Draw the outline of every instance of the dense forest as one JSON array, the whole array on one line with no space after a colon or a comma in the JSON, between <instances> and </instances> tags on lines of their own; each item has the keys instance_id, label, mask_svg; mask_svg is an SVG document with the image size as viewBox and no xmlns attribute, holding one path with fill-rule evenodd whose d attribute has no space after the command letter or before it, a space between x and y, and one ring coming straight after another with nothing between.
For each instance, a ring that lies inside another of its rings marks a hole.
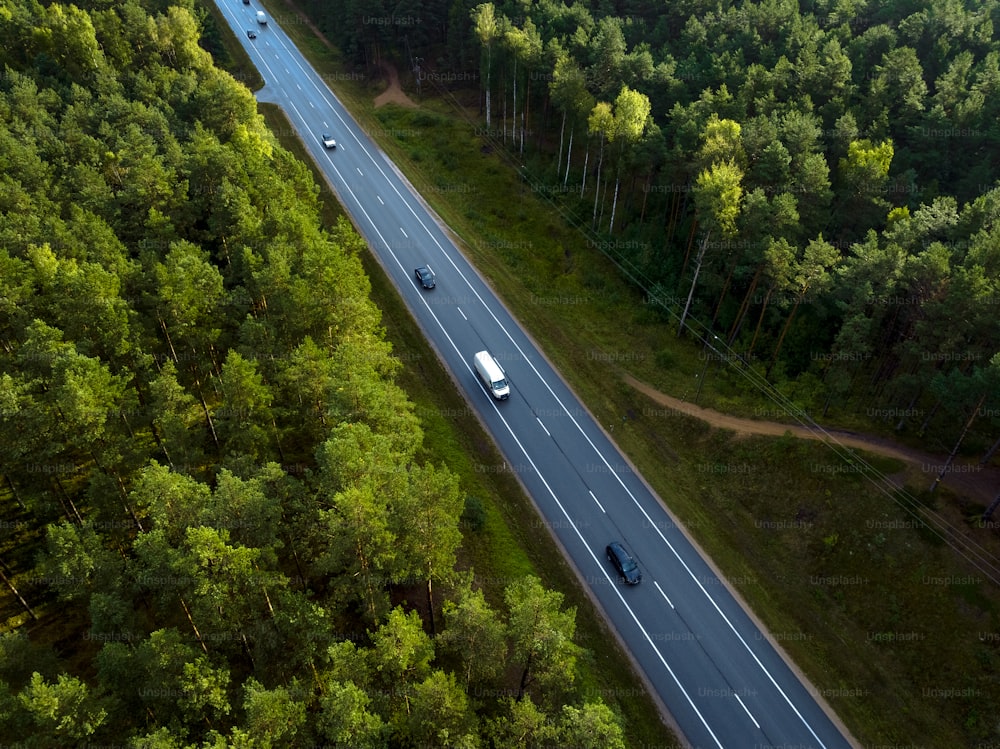
<instances>
[{"instance_id":1,"label":"dense forest","mask_svg":"<svg viewBox=\"0 0 1000 749\"><path fill-rule=\"evenodd\" d=\"M304 0L303 7L360 66L393 55L418 70L424 90L478 89L480 134L515 167L523 166L538 194L581 230L581 239L611 255L645 286L646 299L669 308L688 334L715 341L724 358L782 385L815 415L835 410L864 415L932 440L934 449L950 449L968 427L966 449L988 460L1000 445L1000 359L1000 226L1000 38L1000 5L994 0L847 2L828 0L678 0L674 2L500 2L413 0L393 6L362 0L335 7L318 0Z\"/></svg>"},{"instance_id":2,"label":"dense forest","mask_svg":"<svg viewBox=\"0 0 1000 749\"><path fill-rule=\"evenodd\" d=\"M194 6L155 7L133 0L66 5L7 0L0 7L0 463L3 502L17 513L3 524L4 554L10 541L43 549L34 573L15 575L0 557L3 582L20 607L21 627L0 636L0 743L13 746L248 747L509 746L540 743L609 748L624 746L619 720L608 706L576 686L575 611L533 577L509 579L485 592L473 574L456 570L456 552L475 524L459 527L465 500L454 474L421 458L422 431L412 405L393 379L399 365L386 341L359 258L364 245L345 221L328 233L319 227L317 189L305 167L282 149L265 127L249 91L218 69L199 44L200 20ZM44 617L49 625L40 639L32 626Z\"/></svg>"}]
</instances>

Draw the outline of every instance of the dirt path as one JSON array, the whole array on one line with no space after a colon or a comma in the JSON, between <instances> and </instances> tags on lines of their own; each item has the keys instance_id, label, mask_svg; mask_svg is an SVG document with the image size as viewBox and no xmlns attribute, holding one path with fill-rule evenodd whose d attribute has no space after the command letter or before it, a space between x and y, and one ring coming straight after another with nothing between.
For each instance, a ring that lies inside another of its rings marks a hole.
<instances>
[{"instance_id":1,"label":"dirt path","mask_svg":"<svg viewBox=\"0 0 1000 749\"><path fill-rule=\"evenodd\" d=\"M699 406L667 395L627 374L622 374L623 381L658 404L704 421L715 427L730 430L742 435L780 436L788 432L799 438L829 442L840 446L859 449L904 461L908 466L908 471L889 479L900 486L907 480L918 488L929 487L946 460L946 456L917 450L886 439L843 430L810 428L800 425L750 419L733 416ZM993 465L981 466L975 460L957 459L941 483L945 486L985 506L995 498L1000 490L1000 469Z\"/></svg>"},{"instance_id":2,"label":"dirt path","mask_svg":"<svg viewBox=\"0 0 1000 749\"><path fill-rule=\"evenodd\" d=\"M414 108L418 107L417 103L410 99L400 87L398 73L395 67L387 62L383 61L380 66L388 79L388 88L374 99L374 104L376 108L382 106L387 103L394 103L405 107Z\"/></svg>"}]
</instances>

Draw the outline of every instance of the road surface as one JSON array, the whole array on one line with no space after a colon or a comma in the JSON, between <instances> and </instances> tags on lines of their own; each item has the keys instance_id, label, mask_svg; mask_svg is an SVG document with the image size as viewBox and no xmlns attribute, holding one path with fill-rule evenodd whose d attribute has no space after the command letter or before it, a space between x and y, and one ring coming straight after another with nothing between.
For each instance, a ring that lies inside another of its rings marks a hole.
<instances>
[{"instance_id":1,"label":"road surface","mask_svg":"<svg viewBox=\"0 0 1000 749\"><path fill-rule=\"evenodd\" d=\"M267 82L257 98L280 105L400 292L406 304L506 456L507 470L513 470L532 496L544 520L688 742L695 747L737 749L803 749L807 747L838 749L852 745L672 520L660 502L452 242L381 151L357 125L281 29L282 22L302 23L298 16L269 16L266 28L255 21L258 5L231 0L217 0L220 9ZM511 381L512 393L508 401L495 402L476 377L471 363L475 351L491 350ZM604 554L610 540L620 540L637 560L645 577L640 585L627 587L618 581ZM414 278L414 268L428 263L437 275L437 288L425 291ZM325 149L321 141L323 132L336 137L337 149ZM505 470L500 466L484 466L482 470Z\"/></svg>"}]
</instances>

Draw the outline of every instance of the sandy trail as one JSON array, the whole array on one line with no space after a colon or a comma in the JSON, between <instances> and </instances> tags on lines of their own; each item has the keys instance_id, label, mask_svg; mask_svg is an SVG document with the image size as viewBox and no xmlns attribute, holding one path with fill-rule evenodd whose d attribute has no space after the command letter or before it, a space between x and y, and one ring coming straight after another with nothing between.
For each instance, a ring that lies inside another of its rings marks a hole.
<instances>
[{"instance_id":1,"label":"sandy trail","mask_svg":"<svg viewBox=\"0 0 1000 749\"><path fill-rule=\"evenodd\" d=\"M732 416L669 396L627 374L622 374L625 383L660 405L702 420L714 427L725 429L744 435L780 436L788 432L799 438L829 442L835 445L863 450L903 461L911 468L903 476L889 477L899 486L906 477L920 489L929 487L945 462L947 456L918 450L883 438L842 430L805 427L798 424L788 424ZM984 505L989 504L1000 492L1000 468L992 465L980 466L976 460L958 458L942 481L943 485ZM926 487L918 482L925 478Z\"/></svg>"},{"instance_id":2,"label":"sandy trail","mask_svg":"<svg viewBox=\"0 0 1000 749\"><path fill-rule=\"evenodd\" d=\"M404 107L415 108L419 105L407 96L400 86L398 73L395 67L388 63L383 61L380 66L388 79L388 88L374 99L374 104L376 108L382 106L387 103L394 103Z\"/></svg>"}]
</instances>

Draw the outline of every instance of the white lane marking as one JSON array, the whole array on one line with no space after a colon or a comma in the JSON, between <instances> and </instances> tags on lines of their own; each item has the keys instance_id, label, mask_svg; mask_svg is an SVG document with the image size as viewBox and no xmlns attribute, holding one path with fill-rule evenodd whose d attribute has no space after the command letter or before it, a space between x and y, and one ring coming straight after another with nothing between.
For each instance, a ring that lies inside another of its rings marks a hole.
<instances>
[{"instance_id":1,"label":"white lane marking","mask_svg":"<svg viewBox=\"0 0 1000 749\"><path fill-rule=\"evenodd\" d=\"M591 490L587 490L594 501L604 514L607 514L606 511L602 505Z\"/></svg>"},{"instance_id":2,"label":"white lane marking","mask_svg":"<svg viewBox=\"0 0 1000 749\"><path fill-rule=\"evenodd\" d=\"M468 321L468 319L465 314L461 308L462 307L457 307L458 312L459 312L466 321Z\"/></svg>"},{"instance_id":3,"label":"white lane marking","mask_svg":"<svg viewBox=\"0 0 1000 749\"><path fill-rule=\"evenodd\" d=\"M758 730L760 730L760 724L756 720L742 700L739 695L734 692L734 698L738 701L752 721Z\"/></svg>"},{"instance_id":4,"label":"white lane marking","mask_svg":"<svg viewBox=\"0 0 1000 749\"><path fill-rule=\"evenodd\" d=\"M541 427L545 432L547 436L551 437L551 435L541 420L536 416L536 419Z\"/></svg>"},{"instance_id":5,"label":"white lane marking","mask_svg":"<svg viewBox=\"0 0 1000 749\"><path fill-rule=\"evenodd\" d=\"M402 227L400 227L400 231L403 235L405 237L408 239L409 239L409 237L406 232Z\"/></svg>"},{"instance_id":6,"label":"white lane marking","mask_svg":"<svg viewBox=\"0 0 1000 749\"><path fill-rule=\"evenodd\" d=\"M654 585L666 601L671 607L672 609L676 609L667 595L662 589L659 585L658 582L654 581Z\"/></svg>"},{"instance_id":7,"label":"white lane marking","mask_svg":"<svg viewBox=\"0 0 1000 749\"><path fill-rule=\"evenodd\" d=\"M381 198L379 195L375 195L376 198L384 207L385 203Z\"/></svg>"}]
</instances>

